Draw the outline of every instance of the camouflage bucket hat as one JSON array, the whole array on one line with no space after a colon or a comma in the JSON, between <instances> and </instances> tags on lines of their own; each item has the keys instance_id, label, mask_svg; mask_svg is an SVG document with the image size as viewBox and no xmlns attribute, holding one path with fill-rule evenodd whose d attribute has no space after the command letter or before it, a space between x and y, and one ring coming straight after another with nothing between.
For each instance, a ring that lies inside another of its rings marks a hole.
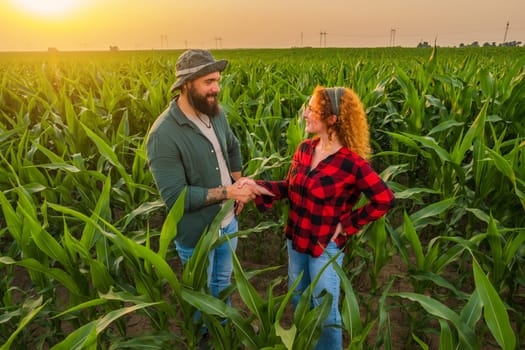
<instances>
[{"instance_id":1,"label":"camouflage bucket hat","mask_svg":"<svg viewBox=\"0 0 525 350\"><path fill-rule=\"evenodd\" d=\"M206 50L194 49L185 51L177 60L176 65L176 73L177 81L172 85L171 90L172 91L179 89L185 82L194 80L200 77L216 71L222 72L226 68L228 61L226 60L216 60L210 52Z\"/></svg>"}]
</instances>

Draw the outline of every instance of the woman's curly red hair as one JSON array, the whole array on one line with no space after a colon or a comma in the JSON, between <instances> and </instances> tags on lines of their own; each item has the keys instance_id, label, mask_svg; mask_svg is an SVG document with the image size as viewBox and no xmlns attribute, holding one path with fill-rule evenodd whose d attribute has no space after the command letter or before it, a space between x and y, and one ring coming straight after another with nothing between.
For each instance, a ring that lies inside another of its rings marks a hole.
<instances>
[{"instance_id":1,"label":"woman's curly red hair","mask_svg":"<svg viewBox=\"0 0 525 350\"><path fill-rule=\"evenodd\" d=\"M327 123L327 119L336 112L332 110L329 95L325 87L318 86L314 89L312 103L312 109L319 113L321 119L327 124L329 136L336 135L342 145L348 148L363 158L369 159L371 152L369 133L369 127L364 108L359 97L354 91L349 88L344 87L344 92L341 97L339 108L340 111L334 124Z\"/></svg>"}]
</instances>

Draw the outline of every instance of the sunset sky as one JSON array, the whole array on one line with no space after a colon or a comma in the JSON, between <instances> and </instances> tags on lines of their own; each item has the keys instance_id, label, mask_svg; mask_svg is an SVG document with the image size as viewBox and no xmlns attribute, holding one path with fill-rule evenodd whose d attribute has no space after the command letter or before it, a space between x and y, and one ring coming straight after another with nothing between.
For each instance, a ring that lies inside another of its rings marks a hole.
<instances>
[{"instance_id":1,"label":"sunset sky","mask_svg":"<svg viewBox=\"0 0 525 350\"><path fill-rule=\"evenodd\" d=\"M0 51L39 51L54 47L60 50L107 50L111 44L121 49L248 48L285 48L294 46L361 47L381 47L395 45L413 47L423 40L433 44L436 38L439 46L457 46L461 43L503 42L508 22L507 41L525 41L525 0L432 0L314 0L194 0L188 1L160 0L0 0Z\"/></svg>"}]
</instances>

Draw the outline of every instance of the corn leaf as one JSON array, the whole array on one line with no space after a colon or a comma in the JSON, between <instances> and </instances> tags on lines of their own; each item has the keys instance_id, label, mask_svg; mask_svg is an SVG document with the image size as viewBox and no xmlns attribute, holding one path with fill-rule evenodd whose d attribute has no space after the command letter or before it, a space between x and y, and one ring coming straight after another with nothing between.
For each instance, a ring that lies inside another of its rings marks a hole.
<instances>
[{"instance_id":1,"label":"corn leaf","mask_svg":"<svg viewBox=\"0 0 525 350\"><path fill-rule=\"evenodd\" d=\"M515 349L516 341L515 335L510 324L508 313L503 302L476 260L473 263L474 279L476 288L484 308L484 317L489 328L492 334L500 346L505 350L510 350Z\"/></svg>"}]
</instances>

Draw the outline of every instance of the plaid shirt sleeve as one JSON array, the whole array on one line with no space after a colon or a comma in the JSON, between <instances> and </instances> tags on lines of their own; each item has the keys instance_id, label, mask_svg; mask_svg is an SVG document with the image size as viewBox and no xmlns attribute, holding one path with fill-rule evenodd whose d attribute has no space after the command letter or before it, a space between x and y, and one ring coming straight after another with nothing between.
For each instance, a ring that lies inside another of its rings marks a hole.
<instances>
[{"instance_id":1,"label":"plaid shirt sleeve","mask_svg":"<svg viewBox=\"0 0 525 350\"><path fill-rule=\"evenodd\" d=\"M373 171L368 162L361 160L356 167L355 185L359 192L363 193L369 200L367 204L357 209L353 208L349 211L341 214L340 218L344 231L348 234L355 234L365 225L380 218L387 213L390 208L394 205L394 194L379 176L378 174Z\"/></svg>"},{"instance_id":2,"label":"plaid shirt sleeve","mask_svg":"<svg viewBox=\"0 0 525 350\"><path fill-rule=\"evenodd\" d=\"M259 211L264 211L271 208L276 200L279 200L288 197L288 184L286 180L280 181L272 181L256 180L256 183L264 187L274 194L274 197L270 196L257 196L254 200L255 205Z\"/></svg>"}]
</instances>

